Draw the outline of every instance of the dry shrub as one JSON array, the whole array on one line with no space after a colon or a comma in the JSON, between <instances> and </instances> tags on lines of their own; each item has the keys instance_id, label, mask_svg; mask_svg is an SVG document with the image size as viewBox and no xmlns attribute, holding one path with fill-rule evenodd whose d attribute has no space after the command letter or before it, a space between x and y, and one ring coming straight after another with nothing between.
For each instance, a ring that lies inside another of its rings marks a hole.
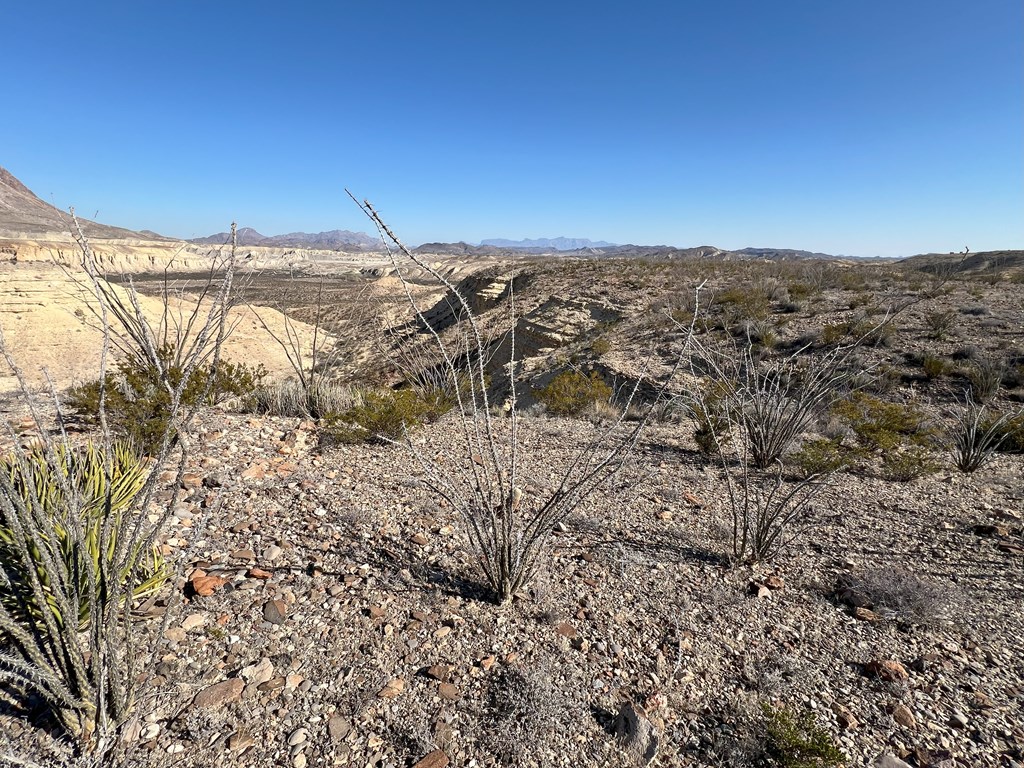
<instances>
[{"instance_id":1,"label":"dry shrub","mask_svg":"<svg viewBox=\"0 0 1024 768\"><path fill-rule=\"evenodd\" d=\"M941 588L916 576L905 569L887 567L870 569L858 574L842 573L837 581L836 592L840 600L853 606L869 608L885 619L924 626L930 626L948 620L955 606L955 595L951 587Z\"/></svg>"}]
</instances>

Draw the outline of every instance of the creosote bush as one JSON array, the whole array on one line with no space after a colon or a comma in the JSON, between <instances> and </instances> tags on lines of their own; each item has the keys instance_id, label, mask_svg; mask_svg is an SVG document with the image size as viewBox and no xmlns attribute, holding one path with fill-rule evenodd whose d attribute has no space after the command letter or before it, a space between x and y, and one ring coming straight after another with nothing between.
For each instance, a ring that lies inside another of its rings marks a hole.
<instances>
[{"instance_id":1,"label":"creosote bush","mask_svg":"<svg viewBox=\"0 0 1024 768\"><path fill-rule=\"evenodd\" d=\"M574 416L582 413L595 402L609 402L613 393L611 387L607 385L596 371L592 372L589 377L576 371L565 371L555 376L547 385L534 391L534 395L538 401L544 405L548 413L559 416Z\"/></svg>"},{"instance_id":2,"label":"creosote bush","mask_svg":"<svg viewBox=\"0 0 1024 768\"><path fill-rule=\"evenodd\" d=\"M341 412L327 414L323 419L323 429L326 435L341 443L390 442L402 439L408 431L426 422L433 421L451 409L454 403L442 393L426 396L412 389L396 390L370 390L359 393L353 406Z\"/></svg>"},{"instance_id":3,"label":"creosote bush","mask_svg":"<svg viewBox=\"0 0 1024 768\"><path fill-rule=\"evenodd\" d=\"M819 726L812 711L797 712L784 707L774 708L764 703L763 709L767 756L780 768L833 768L846 765L847 759L828 731Z\"/></svg>"},{"instance_id":4,"label":"creosote bush","mask_svg":"<svg viewBox=\"0 0 1024 768\"><path fill-rule=\"evenodd\" d=\"M861 446L868 450L892 451L907 442L916 445L921 445L927 442L933 433L926 423L924 414L913 407L886 401L862 392L855 392L850 397L835 404L832 409L834 414L845 420Z\"/></svg>"},{"instance_id":5,"label":"creosote bush","mask_svg":"<svg viewBox=\"0 0 1024 768\"><path fill-rule=\"evenodd\" d=\"M118 373L107 373L104 391L107 424L116 434L131 440L145 455L153 455L159 448L160 443L169 426L168 418L173 390L184 384L180 405L189 408L202 404L214 404L231 397L248 398L256 391L266 374L262 366L252 367L245 364L222 361L215 366L205 365L190 371L186 379L175 345L165 344L157 350L159 361L155 363L138 356L127 357L118 364ZM73 388L67 394L67 406L80 415L95 422L100 410L100 381L93 381Z\"/></svg>"},{"instance_id":6,"label":"creosote bush","mask_svg":"<svg viewBox=\"0 0 1024 768\"><path fill-rule=\"evenodd\" d=\"M854 452L843 445L841 440L833 438L820 438L805 441L799 449L788 456L787 461L799 468L804 477L830 474L838 471L849 465L854 457Z\"/></svg>"}]
</instances>

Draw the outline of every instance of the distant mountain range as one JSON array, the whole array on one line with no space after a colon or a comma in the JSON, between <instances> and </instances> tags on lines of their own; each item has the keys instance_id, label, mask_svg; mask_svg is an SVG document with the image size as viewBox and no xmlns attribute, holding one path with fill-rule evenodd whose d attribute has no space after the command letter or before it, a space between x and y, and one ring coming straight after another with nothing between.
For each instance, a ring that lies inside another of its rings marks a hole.
<instances>
[{"instance_id":1,"label":"distant mountain range","mask_svg":"<svg viewBox=\"0 0 1024 768\"><path fill-rule=\"evenodd\" d=\"M584 238L574 238L558 237L556 238L547 238L516 240L500 239L501 238L481 240L480 246L492 246L500 248L519 249L535 249L561 251L570 251L591 248L615 247L614 243L603 241L594 241Z\"/></svg>"},{"instance_id":2,"label":"distant mountain range","mask_svg":"<svg viewBox=\"0 0 1024 768\"><path fill-rule=\"evenodd\" d=\"M355 247L361 249L374 248L380 246L380 240L365 233L345 230L333 230L316 233L297 232L267 237L251 227L244 227L237 230L238 245L251 246L321 250L338 250ZM231 238L230 233L223 232L205 237L192 239L191 242L198 244L227 244Z\"/></svg>"}]
</instances>

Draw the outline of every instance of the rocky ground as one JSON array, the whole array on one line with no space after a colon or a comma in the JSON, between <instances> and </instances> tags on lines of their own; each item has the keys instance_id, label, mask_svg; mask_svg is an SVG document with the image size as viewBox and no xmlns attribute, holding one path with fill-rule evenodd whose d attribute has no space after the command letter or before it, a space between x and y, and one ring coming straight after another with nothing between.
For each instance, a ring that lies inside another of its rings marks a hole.
<instances>
[{"instance_id":1,"label":"rocky ground","mask_svg":"<svg viewBox=\"0 0 1024 768\"><path fill-rule=\"evenodd\" d=\"M130 761L143 765L436 766L629 764L610 730L624 695L652 702L650 718L664 727L658 766L738 765L752 711L760 701L813 711L857 766L887 751L919 766L1007 766L1020 764L1024 747L1024 551L1020 547L1023 461L1005 456L972 477L948 470L908 485L839 474L822 495L812 529L768 568L727 568L729 517L719 469L696 452L684 425L653 425L632 460L603 493L585 503L554 537L550 555L533 587L504 609L487 602L458 521L427 489L404 447L320 445L312 422L214 412L203 423L202 447L162 546L176 564L172 617L147 675L136 725L129 729ZM844 604L834 585L843 574L913 574L934 588L919 615L884 617ZM524 419L523 443L531 480L527 497L550 488L573 447L592 438L596 428L585 420ZM18 750L46 760L60 753L42 726L8 711L1 729ZM417 435L421 445L442 453L458 441L450 416Z\"/></svg>"},{"instance_id":2,"label":"rocky ground","mask_svg":"<svg viewBox=\"0 0 1024 768\"><path fill-rule=\"evenodd\" d=\"M155 607L168 613L125 743L127 763L158 766L485 766L630 765L638 762L618 734L624 712L638 729L641 748L658 737L657 766L754 766L767 737L761 706L810 713L849 758L849 764L956 768L1024 765L1024 457L1005 453L971 476L951 468L946 445L930 445L941 470L912 482L890 482L865 465L831 476L802 535L767 566L732 566L730 501L720 462L698 453L689 421L652 423L618 476L559 526L537 579L506 608L489 603L460 519L426 485L418 464L403 446L332 445L311 421L210 410L200 415L198 446L162 546L176 574ZM714 322L771 337L775 350L818 349L827 330L896 313L889 336L861 349L861 363L874 369L873 392L889 401L921 407L936 424L947 423L973 372L992 360L1005 367L995 407L1016 408L1024 397L1024 309L1019 281L976 279L951 281L885 266L693 264L570 262L529 265L517 290L517 358L535 382L568 365L629 382L643 370L661 371L680 348L671 324L692 317L692 287L707 278ZM522 418L527 504L550 491L575 450L598 434L589 420ZM23 711L0 704L0 743L46 766L69 754L40 713ZM505 265L466 283L467 298L486 333L508 321ZM454 467L465 457L454 413L413 433L420 454ZM394 328L402 319L400 285L389 276L371 284L345 283L369 294ZM443 291L419 284L413 291L439 326L457 322ZM376 315L364 312L354 367L380 355L381 345L363 331ZM30 429L12 400L0 406L23 429ZM292 305L301 321L313 316L309 297ZM942 363L931 375L922 366L928 355ZM150 619L139 628L155 635L160 622Z\"/></svg>"}]
</instances>

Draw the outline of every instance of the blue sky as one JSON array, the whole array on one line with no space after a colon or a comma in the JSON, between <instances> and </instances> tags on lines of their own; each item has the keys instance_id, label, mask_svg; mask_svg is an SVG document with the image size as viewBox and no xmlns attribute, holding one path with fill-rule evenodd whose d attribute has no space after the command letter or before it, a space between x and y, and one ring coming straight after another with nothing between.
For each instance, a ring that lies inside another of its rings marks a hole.
<instances>
[{"instance_id":1,"label":"blue sky","mask_svg":"<svg viewBox=\"0 0 1024 768\"><path fill-rule=\"evenodd\" d=\"M1017 0L794 1L470 2L272 2L220 0L3 3L0 162L44 199L112 224L188 238L224 230L233 219L266 233L369 228L342 188L372 200L406 241L569 236L649 244L790 247L866 256L1024 246L1024 4Z\"/></svg>"}]
</instances>

